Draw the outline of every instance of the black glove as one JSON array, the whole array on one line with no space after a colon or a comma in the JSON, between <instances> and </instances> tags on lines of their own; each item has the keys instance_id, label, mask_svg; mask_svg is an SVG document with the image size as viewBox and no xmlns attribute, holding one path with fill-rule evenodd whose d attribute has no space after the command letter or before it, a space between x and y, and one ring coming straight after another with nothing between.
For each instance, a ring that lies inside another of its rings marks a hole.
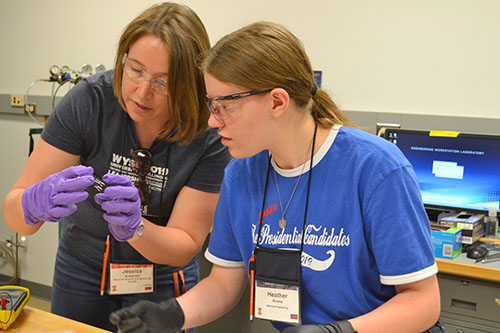
<instances>
[{"instance_id":1,"label":"black glove","mask_svg":"<svg viewBox=\"0 0 500 333\"><path fill-rule=\"evenodd\" d=\"M118 327L121 333L170 332L175 332L181 329L185 321L184 312L175 298L171 298L158 304L150 301L142 300L131 306L132 307L123 308L112 313L109 318L110 322Z\"/></svg>"},{"instance_id":2,"label":"black glove","mask_svg":"<svg viewBox=\"0 0 500 333\"><path fill-rule=\"evenodd\" d=\"M292 326L285 329L280 333L357 333L352 326L349 321L343 320L345 321L338 321L330 323L323 325L308 325Z\"/></svg>"}]
</instances>

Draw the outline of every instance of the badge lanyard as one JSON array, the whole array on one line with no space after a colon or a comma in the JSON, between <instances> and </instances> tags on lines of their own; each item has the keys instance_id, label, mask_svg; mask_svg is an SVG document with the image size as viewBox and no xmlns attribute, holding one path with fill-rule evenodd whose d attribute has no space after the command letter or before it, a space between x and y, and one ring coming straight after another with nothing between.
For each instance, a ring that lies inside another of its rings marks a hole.
<instances>
[{"instance_id":1,"label":"badge lanyard","mask_svg":"<svg viewBox=\"0 0 500 333\"><path fill-rule=\"evenodd\" d=\"M264 216L260 219L256 246L249 262L250 287L250 321L255 318L297 324L301 324L301 258L304 242L304 232L306 224L308 204L313 164L313 159L317 129L316 123L313 137L307 190L300 250L294 249L281 249L269 248L260 246L260 235ZM262 212L264 210L271 165L271 154L269 160L262 206Z\"/></svg>"}]
</instances>

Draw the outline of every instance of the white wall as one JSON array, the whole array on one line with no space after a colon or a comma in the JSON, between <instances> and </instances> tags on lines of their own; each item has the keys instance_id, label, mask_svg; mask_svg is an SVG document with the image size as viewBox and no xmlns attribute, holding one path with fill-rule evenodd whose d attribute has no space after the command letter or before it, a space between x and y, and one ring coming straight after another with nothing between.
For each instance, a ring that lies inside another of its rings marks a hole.
<instances>
[{"instance_id":1,"label":"white wall","mask_svg":"<svg viewBox=\"0 0 500 333\"><path fill-rule=\"evenodd\" d=\"M222 36L244 24L259 20L270 20L286 25L303 40L315 68L324 70L324 85L335 97L342 109L386 112L469 116L493 118L500 118L500 42L500 0L322 0L298 1L259 0L245 1L217 0L185 0L197 12L205 23L213 43ZM83 63L95 64L102 63L111 68L119 34L128 21L155 1L120 0L94 0L78 1L56 0L41 1L31 0L2 0L0 4L0 46L2 50L0 93L25 92L29 83L38 78L47 76L49 66L55 64L80 69Z\"/></svg>"},{"instance_id":2,"label":"white wall","mask_svg":"<svg viewBox=\"0 0 500 333\"><path fill-rule=\"evenodd\" d=\"M0 178L0 197L2 201L5 196L10 190L20 175L22 171L24 164L28 157L29 147L29 139L28 134L30 128L39 128L28 118L23 118L13 115L0 114L0 135L2 155L1 159ZM34 282L45 285L52 285L53 268L58 241L58 224L54 223L46 223L37 234L26 237L26 241L21 242L24 248L19 248L19 270L21 279ZM15 240L15 233L2 223L3 221L0 217L0 242L6 239ZM5 272L0 271L0 274L9 275L14 271L13 266L7 265L4 268ZM38 141L39 135L33 135L35 142Z\"/></svg>"},{"instance_id":3,"label":"white wall","mask_svg":"<svg viewBox=\"0 0 500 333\"><path fill-rule=\"evenodd\" d=\"M295 33L304 43L315 69L323 69L323 87L329 91L342 109L349 110L461 116L465 117L500 118L500 1L496 0L299 0L252 0L242 1L220 0L185 0L199 15L204 22L213 43L225 34L255 20L268 20L283 24ZM0 0L0 94L25 93L31 81L48 76L48 68L52 65L67 65L78 71L85 62L94 66L99 62L111 69L119 35L126 24L141 11L156 1L121 0L45 0ZM24 163L28 145L27 128L38 127L25 116L11 116L0 113L0 138L3 150L12 153L8 160L3 155L0 182L0 195L4 196L13 184L20 173ZM52 276L53 255L55 251L54 230L42 231L51 234L46 238L42 234L30 237L27 252L34 251L39 257L30 257L25 253L21 278L50 285ZM51 95L51 85L39 82L30 93ZM11 231L0 225L0 241ZM42 246L31 240L35 237L46 240ZM47 267L41 271L39 264L45 262ZM0 104L0 111L7 106Z\"/></svg>"}]
</instances>

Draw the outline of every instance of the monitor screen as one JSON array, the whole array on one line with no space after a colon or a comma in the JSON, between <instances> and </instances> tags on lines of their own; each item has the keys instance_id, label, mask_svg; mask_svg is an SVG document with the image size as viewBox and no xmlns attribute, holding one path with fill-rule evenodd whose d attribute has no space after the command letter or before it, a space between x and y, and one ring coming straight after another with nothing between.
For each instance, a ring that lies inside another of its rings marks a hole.
<instances>
[{"instance_id":1,"label":"monitor screen","mask_svg":"<svg viewBox=\"0 0 500 333\"><path fill-rule=\"evenodd\" d=\"M436 131L421 131L398 129L386 129L385 138L395 144L403 153L412 165L418 179L424 205L429 208L437 208L453 210L486 211L492 206L499 208L500 196L500 136L491 135L467 134L458 132Z\"/></svg>"}]
</instances>

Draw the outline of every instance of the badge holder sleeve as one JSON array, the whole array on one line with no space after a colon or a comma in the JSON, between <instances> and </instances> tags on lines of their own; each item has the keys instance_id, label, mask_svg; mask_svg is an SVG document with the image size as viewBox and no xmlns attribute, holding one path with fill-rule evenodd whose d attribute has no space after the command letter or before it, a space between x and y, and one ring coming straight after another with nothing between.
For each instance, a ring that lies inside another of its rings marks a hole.
<instances>
[{"instance_id":1,"label":"badge holder sleeve","mask_svg":"<svg viewBox=\"0 0 500 333\"><path fill-rule=\"evenodd\" d=\"M295 249L276 249L257 246L254 251L255 263L254 309L255 318L289 323L297 325L301 323L301 254L299 250Z\"/></svg>"}]
</instances>

